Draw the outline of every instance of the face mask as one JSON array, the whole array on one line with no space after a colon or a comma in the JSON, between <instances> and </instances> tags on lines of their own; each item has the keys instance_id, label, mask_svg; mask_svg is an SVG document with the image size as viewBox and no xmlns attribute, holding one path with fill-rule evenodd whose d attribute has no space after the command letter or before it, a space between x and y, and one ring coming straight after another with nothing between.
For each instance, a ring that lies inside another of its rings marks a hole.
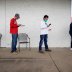
<instances>
[{"instance_id":1,"label":"face mask","mask_svg":"<svg viewBox=\"0 0 72 72\"><path fill-rule=\"evenodd\" d=\"M46 22L49 20L44 20Z\"/></svg>"}]
</instances>

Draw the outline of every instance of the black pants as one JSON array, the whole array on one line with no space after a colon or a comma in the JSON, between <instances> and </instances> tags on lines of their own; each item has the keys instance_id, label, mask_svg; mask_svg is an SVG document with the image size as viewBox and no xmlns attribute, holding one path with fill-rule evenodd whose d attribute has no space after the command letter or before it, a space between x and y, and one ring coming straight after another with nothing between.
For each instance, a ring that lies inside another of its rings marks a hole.
<instances>
[{"instance_id":1,"label":"black pants","mask_svg":"<svg viewBox=\"0 0 72 72\"><path fill-rule=\"evenodd\" d=\"M48 50L47 40L48 36L47 34L43 35L40 35L40 39L39 46L39 51L42 50L42 45L44 41L45 49L46 50Z\"/></svg>"},{"instance_id":2,"label":"black pants","mask_svg":"<svg viewBox=\"0 0 72 72\"><path fill-rule=\"evenodd\" d=\"M72 47L72 35L71 37L71 49Z\"/></svg>"}]
</instances>

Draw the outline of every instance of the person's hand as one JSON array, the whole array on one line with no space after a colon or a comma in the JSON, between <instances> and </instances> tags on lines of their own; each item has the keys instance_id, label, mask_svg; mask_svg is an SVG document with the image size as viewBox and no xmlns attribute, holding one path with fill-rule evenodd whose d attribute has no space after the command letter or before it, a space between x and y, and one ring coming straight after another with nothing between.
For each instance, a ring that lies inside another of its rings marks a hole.
<instances>
[{"instance_id":1,"label":"person's hand","mask_svg":"<svg viewBox=\"0 0 72 72\"><path fill-rule=\"evenodd\" d=\"M53 30L51 29L47 30L49 31Z\"/></svg>"},{"instance_id":2,"label":"person's hand","mask_svg":"<svg viewBox=\"0 0 72 72\"><path fill-rule=\"evenodd\" d=\"M49 27L51 24L50 22Z\"/></svg>"},{"instance_id":3,"label":"person's hand","mask_svg":"<svg viewBox=\"0 0 72 72\"><path fill-rule=\"evenodd\" d=\"M50 24L46 26L48 27L52 24L50 23Z\"/></svg>"},{"instance_id":4,"label":"person's hand","mask_svg":"<svg viewBox=\"0 0 72 72\"><path fill-rule=\"evenodd\" d=\"M18 26L21 26L21 24L18 24Z\"/></svg>"},{"instance_id":5,"label":"person's hand","mask_svg":"<svg viewBox=\"0 0 72 72\"><path fill-rule=\"evenodd\" d=\"M18 24L18 26L24 26L26 25Z\"/></svg>"},{"instance_id":6,"label":"person's hand","mask_svg":"<svg viewBox=\"0 0 72 72\"><path fill-rule=\"evenodd\" d=\"M26 25L22 25L20 26L24 26Z\"/></svg>"}]
</instances>

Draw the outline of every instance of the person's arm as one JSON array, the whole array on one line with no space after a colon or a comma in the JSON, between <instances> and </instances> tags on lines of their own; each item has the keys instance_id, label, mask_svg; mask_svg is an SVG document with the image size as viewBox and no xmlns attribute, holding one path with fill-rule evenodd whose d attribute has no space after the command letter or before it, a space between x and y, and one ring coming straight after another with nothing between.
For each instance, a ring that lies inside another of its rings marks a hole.
<instances>
[{"instance_id":1,"label":"person's arm","mask_svg":"<svg viewBox=\"0 0 72 72\"><path fill-rule=\"evenodd\" d=\"M11 28L16 28L20 26L22 25L17 25L14 20L11 20L10 25Z\"/></svg>"},{"instance_id":2,"label":"person's arm","mask_svg":"<svg viewBox=\"0 0 72 72\"><path fill-rule=\"evenodd\" d=\"M71 32L72 24L71 22L70 27L69 34L72 35Z\"/></svg>"},{"instance_id":3,"label":"person's arm","mask_svg":"<svg viewBox=\"0 0 72 72\"><path fill-rule=\"evenodd\" d=\"M51 23L48 25L46 26L48 27L42 27L41 25L41 29L48 29L46 28L50 27Z\"/></svg>"},{"instance_id":4,"label":"person's arm","mask_svg":"<svg viewBox=\"0 0 72 72\"><path fill-rule=\"evenodd\" d=\"M10 28L16 28L20 26L15 24L10 26L12 27Z\"/></svg>"},{"instance_id":5,"label":"person's arm","mask_svg":"<svg viewBox=\"0 0 72 72\"><path fill-rule=\"evenodd\" d=\"M51 23L48 25L46 26L49 27L50 27Z\"/></svg>"},{"instance_id":6,"label":"person's arm","mask_svg":"<svg viewBox=\"0 0 72 72\"><path fill-rule=\"evenodd\" d=\"M49 19L48 23L50 24L46 27L48 27L48 31L51 31L52 30L51 21Z\"/></svg>"},{"instance_id":7,"label":"person's arm","mask_svg":"<svg viewBox=\"0 0 72 72\"><path fill-rule=\"evenodd\" d=\"M48 19L48 23L47 27L50 27L51 25L51 21L52 20Z\"/></svg>"}]
</instances>

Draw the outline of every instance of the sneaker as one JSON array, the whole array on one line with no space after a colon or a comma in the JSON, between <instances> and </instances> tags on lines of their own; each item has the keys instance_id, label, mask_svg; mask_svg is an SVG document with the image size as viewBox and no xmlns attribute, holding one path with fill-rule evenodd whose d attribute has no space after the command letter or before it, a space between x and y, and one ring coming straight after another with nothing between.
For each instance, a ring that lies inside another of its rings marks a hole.
<instances>
[{"instance_id":1,"label":"sneaker","mask_svg":"<svg viewBox=\"0 0 72 72\"><path fill-rule=\"evenodd\" d=\"M11 51L11 53L18 53L17 49L16 51Z\"/></svg>"},{"instance_id":2,"label":"sneaker","mask_svg":"<svg viewBox=\"0 0 72 72\"><path fill-rule=\"evenodd\" d=\"M17 49L15 52L14 50L14 52L18 53Z\"/></svg>"},{"instance_id":3,"label":"sneaker","mask_svg":"<svg viewBox=\"0 0 72 72\"><path fill-rule=\"evenodd\" d=\"M44 50L50 52L52 51L50 49L46 49L48 50Z\"/></svg>"},{"instance_id":4,"label":"sneaker","mask_svg":"<svg viewBox=\"0 0 72 72\"><path fill-rule=\"evenodd\" d=\"M40 50L39 49L39 53L44 53L44 51Z\"/></svg>"},{"instance_id":5,"label":"sneaker","mask_svg":"<svg viewBox=\"0 0 72 72\"><path fill-rule=\"evenodd\" d=\"M14 51L11 51L12 54Z\"/></svg>"},{"instance_id":6,"label":"sneaker","mask_svg":"<svg viewBox=\"0 0 72 72\"><path fill-rule=\"evenodd\" d=\"M69 49L72 50L72 48Z\"/></svg>"}]
</instances>

